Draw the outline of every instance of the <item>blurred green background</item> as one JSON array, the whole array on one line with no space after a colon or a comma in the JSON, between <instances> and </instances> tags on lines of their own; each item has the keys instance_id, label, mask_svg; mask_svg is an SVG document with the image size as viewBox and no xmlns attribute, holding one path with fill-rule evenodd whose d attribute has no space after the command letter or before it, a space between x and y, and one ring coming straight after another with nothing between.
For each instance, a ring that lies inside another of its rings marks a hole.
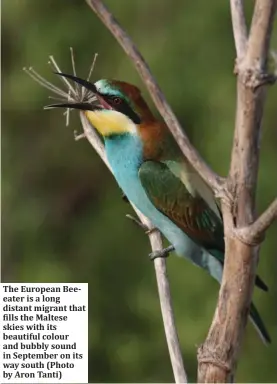
<instances>
[{"instance_id":1,"label":"blurred green background","mask_svg":"<svg viewBox=\"0 0 277 384\"><path fill-rule=\"evenodd\" d=\"M136 84L145 90L132 65L114 39L83 0L2 0L2 267L2 280L6 282L89 282L89 382L167 382L173 379L162 323L153 266L147 256L150 250L147 236L124 217L126 213L132 213L131 208L121 198L121 192L112 177L86 140L74 141L73 130L81 130L77 113L71 117L70 127L66 127L61 110L44 111L43 106L49 103L48 92L24 74L21 67L32 65L40 73L58 85L60 80L53 75L48 64L48 55L53 54L63 71L71 73L69 46L74 47L78 76L85 77L95 52L100 53L92 79L115 78ZM190 137L206 160L223 176L227 173L233 134L236 90L236 81L233 71L235 57L228 1L173 0L108 0L107 4L134 39L150 66L166 96ZM174 256L168 259L168 269L178 330L186 368L191 382L197 378L196 349L204 340L211 322L217 298L218 286L210 277L187 262ZM277 286L276 281L276 226L269 230L261 252L259 272L271 288L269 294L255 291L255 300L272 336L273 344L268 348L262 344L252 326L248 325L240 360L237 378L237 382L277 382L276 353L277 332L276 311ZM260 213L276 195L277 86L269 88L264 121L257 200ZM276 24L271 47L277 48ZM248 19L253 1L246 2Z\"/></svg>"}]
</instances>

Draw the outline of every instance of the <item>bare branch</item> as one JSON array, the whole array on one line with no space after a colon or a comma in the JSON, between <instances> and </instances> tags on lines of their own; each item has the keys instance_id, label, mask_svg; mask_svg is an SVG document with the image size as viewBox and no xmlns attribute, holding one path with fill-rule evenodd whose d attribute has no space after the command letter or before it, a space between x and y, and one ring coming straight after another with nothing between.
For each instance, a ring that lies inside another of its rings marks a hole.
<instances>
[{"instance_id":1,"label":"bare branch","mask_svg":"<svg viewBox=\"0 0 277 384\"><path fill-rule=\"evenodd\" d=\"M228 180L228 185L234 194L235 204L231 213L228 207L223 207L223 215L225 231L225 259L223 275L217 307L207 339L199 351L199 382L227 382L231 380L236 367L254 284L259 247L253 247L242 242L232 234L234 220L238 228L250 227L255 218L255 196L259 161L261 126L265 96L265 90L262 86L261 80L266 71L266 65L270 39L277 0L256 0L256 2L246 54L238 64L237 99L236 124L230 170ZM219 357L220 364L215 363Z\"/></svg>"},{"instance_id":2,"label":"bare branch","mask_svg":"<svg viewBox=\"0 0 277 384\"><path fill-rule=\"evenodd\" d=\"M156 258L154 262L160 302L166 338L168 347L175 380L176 383L188 383L187 375L184 368L181 350L176 328L175 323L169 284L166 269L166 261L162 258ZM84 132L88 140L110 170L112 171L108 162L103 144L96 133L92 128L82 112L81 111L80 117ZM162 241L160 232L155 230L156 231L149 231L149 239L151 244L152 252L159 251L163 249ZM144 226L150 229L153 227L149 219L144 216L133 204L132 206Z\"/></svg>"},{"instance_id":3,"label":"bare branch","mask_svg":"<svg viewBox=\"0 0 277 384\"><path fill-rule=\"evenodd\" d=\"M242 228L235 229L234 234L236 236L243 242L250 245L254 246L262 240L264 233L275 220L277 220L277 197L265 211L261 214L259 218L255 220L252 224L246 227Z\"/></svg>"},{"instance_id":4,"label":"bare branch","mask_svg":"<svg viewBox=\"0 0 277 384\"><path fill-rule=\"evenodd\" d=\"M237 208L238 212L237 225L242 226L248 225L254 221L253 211L254 212L255 195L259 158L261 122L262 118L265 93L264 87L257 88L253 87L253 83L257 85L262 76L266 71L266 64L269 48L269 39L272 29L277 0L269 0L265 2L262 0L256 0L255 8L251 26L247 52L243 61L238 68L237 111L236 124L237 140L234 142L230 173L229 177L235 186L236 191L238 198L238 204Z\"/></svg>"},{"instance_id":5,"label":"bare branch","mask_svg":"<svg viewBox=\"0 0 277 384\"><path fill-rule=\"evenodd\" d=\"M266 68L266 64L268 57L270 38L272 33L273 25L277 4L277 0L270 0L266 1L262 0L256 0L255 8L249 35L248 46L247 54L245 60L245 66L251 68L257 68L258 71L265 72Z\"/></svg>"},{"instance_id":6,"label":"bare branch","mask_svg":"<svg viewBox=\"0 0 277 384\"><path fill-rule=\"evenodd\" d=\"M222 185L225 180L212 171L210 167L205 163L196 149L192 145L189 139L182 129L182 128L175 115L167 102L143 57L130 38L104 4L99 0L85 0L88 4L114 36L122 47L133 63L145 84L158 110L165 121L183 153L188 160L215 192L222 190Z\"/></svg>"},{"instance_id":7,"label":"bare branch","mask_svg":"<svg viewBox=\"0 0 277 384\"><path fill-rule=\"evenodd\" d=\"M247 28L246 23L243 6L244 0L230 0L231 13L233 30L234 37L237 56L237 59L241 59L245 56L247 45Z\"/></svg>"}]
</instances>

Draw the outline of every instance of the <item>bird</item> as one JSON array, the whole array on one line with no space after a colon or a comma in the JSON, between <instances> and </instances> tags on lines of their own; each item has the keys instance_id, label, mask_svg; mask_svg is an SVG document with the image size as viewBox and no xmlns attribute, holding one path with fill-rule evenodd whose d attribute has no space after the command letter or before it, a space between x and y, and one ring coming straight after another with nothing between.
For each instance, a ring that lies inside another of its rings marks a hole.
<instances>
[{"instance_id":1,"label":"bird","mask_svg":"<svg viewBox=\"0 0 277 384\"><path fill-rule=\"evenodd\" d=\"M69 74L57 72L58 75L68 78L94 94L97 101L89 103L85 101L54 104L47 106L52 108L59 107L78 109L83 111L91 124L103 138L107 157L116 181L126 197L131 202L143 213L164 236L172 244L159 254L152 254L152 258L159 257L166 257L173 249L179 256L189 259L192 263L205 270L216 280L221 284L224 262L224 255L225 251L223 221L220 207L211 189L184 156L165 123L155 117L145 101L139 88L124 81L104 79L99 80L94 83ZM249 316L264 343L269 344L271 340L263 321L252 301L250 307ZM255 285L266 292L269 287L256 275Z\"/></svg>"}]
</instances>

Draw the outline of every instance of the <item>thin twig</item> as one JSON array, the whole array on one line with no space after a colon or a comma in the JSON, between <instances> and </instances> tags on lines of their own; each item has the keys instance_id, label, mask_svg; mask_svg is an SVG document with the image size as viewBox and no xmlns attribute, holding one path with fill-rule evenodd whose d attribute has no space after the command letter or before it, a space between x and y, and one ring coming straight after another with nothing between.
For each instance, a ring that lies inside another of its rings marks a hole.
<instances>
[{"instance_id":1,"label":"thin twig","mask_svg":"<svg viewBox=\"0 0 277 384\"><path fill-rule=\"evenodd\" d=\"M232 19L233 33L234 37L237 56L238 61L239 60L243 58L245 54L247 46L247 30L246 23L243 6L244 0L230 0L231 13Z\"/></svg>"},{"instance_id":2,"label":"thin twig","mask_svg":"<svg viewBox=\"0 0 277 384\"><path fill-rule=\"evenodd\" d=\"M95 53L92 63L90 67L89 72L87 77L87 81L90 81L91 75L94 69L98 55L98 53Z\"/></svg>"},{"instance_id":3,"label":"thin twig","mask_svg":"<svg viewBox=\"0 0 277 384\"><path fill-rule=\"evenodd\" d=\"M207 183L211 186L216 193L221 192L225 179L216 174L204 161L198 152L191 143L188 137L182 129L180 124L168 103L143 57L127 34L101 0L85 0L117 40L133 63L145 84L155 104L162 117L163 117L184 155Z\"/></svg>"},{"instance_id":4,"label":"thin twig","mask_svg":"<svg viewBox=\"0 0 277 384\"><path fill-rule=\"evenodd\" d=\"M67 79L66 77L60 76L60 79L71 92L74 96L77 96L77 90L75 90ZM56 62L53 56L51 54L49 57L50 61L49 64L53 66L56 71L60 73L62 72Z\"/></svg>"},{"instance_id":5,"label":"thin twig","mask_svg":"<svg viewBox=\"0 0 277 384\"><path fill-rule=\"evenodd\" d=\"M33 67L29 67L29 68L24 67L23 70L24 72L43 87L48 89L52 92L63 97L63 98L67 98L68 96L68 94L45 79L35 71Z\"/></svg>"}]
</instances>

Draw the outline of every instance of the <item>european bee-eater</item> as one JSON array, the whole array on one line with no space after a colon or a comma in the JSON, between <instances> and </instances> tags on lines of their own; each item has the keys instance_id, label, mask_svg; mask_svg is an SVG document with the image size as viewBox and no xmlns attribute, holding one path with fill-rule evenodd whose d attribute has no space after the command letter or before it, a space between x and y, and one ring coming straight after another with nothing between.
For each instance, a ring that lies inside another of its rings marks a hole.
<instances>
[{"instance_id":1,"label":"european bee-eater","mask_svg":"<svg viewBox=\"0 0 277 384\"><path fill-rule=\"evenodd\" d=\"M100 80L93 84L74 76L58 73L59 75L69 78L92 92L97 98L97 103L78 103L56 104L51 107L69 107L84 110L87 118L104 140L107 157L117 182L127 197L143 214L149 218L155 227L159 229L172 245L170 249L174 249L178 255L188 258L195 264L204 269L220 283L222 278L224 259L224 242L223 225L221 212L212 191L183 155L175 142L166 125L155 118L143 98L138 88L125 82L113 80ZM250 318L264 341L270 343L270 337L253 303L250 308ZM257 275L255 285L266 291L267 287Z\"/></svg>"}]
</instances>

